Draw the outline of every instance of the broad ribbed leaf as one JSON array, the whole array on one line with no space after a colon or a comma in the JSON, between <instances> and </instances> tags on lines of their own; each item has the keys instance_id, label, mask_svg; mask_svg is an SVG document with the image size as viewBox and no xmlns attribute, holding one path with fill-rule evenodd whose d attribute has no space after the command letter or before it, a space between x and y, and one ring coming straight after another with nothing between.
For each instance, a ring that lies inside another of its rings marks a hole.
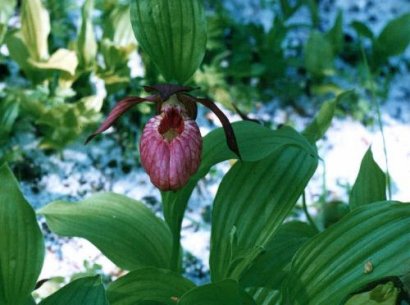
<instances>
[{"instance_id":1,"label":"broad ribbed leaf","mask_svg":"<svg viewBox=\"0 0 410 305\"><path fill-rule=\"evenodd\" d=\"M22 36L30 54L31 59L38 62L48 59L49 55L48 46L48 36L50 32L50 23L48 11L43 6L41 0L23 0L21 8L21 30Z\"/></svg>"},{"instance_id":2,"label":"broad ribbed leaf","mask_svg":"<svg viewBox=\"0 0 410 305\"><path fill-rule=\"evenodd\" d=\"M135 35L141 47L150 57L164 77L169 82L176 81L181 84L185 83L193 74L199 66L205 54L206 40L206 19L202 0L131 0L131 21Z\"/></svg>"},{"instance_id":3,"label":"broad ribbed leaf","mask_svg":"<svg viewBox=\"0 0 410 305\"><path fill-rule=\"evenodd\" d=\"M376 51L382 53L383 55L390 56L398 55L404 52L410 42L410 13L407 13L389 22L384 28L378 37L375 45Z\"/></svg>"},{"instance_id":4,"label":"broad ribbed leaf","mask_svg":"<svg viewBox=\"0 0 410 305\"><path fill-rule=\"evenodd\" d=\"M227 146L225 135L222 128L218 128L203 138L203 149L200 166L196 174L193 176L185 187L179 191L162 193L162 197L164 209L164 216L174 235L174 253L179 254L179 237L182 221L187 204L193 190L199 180L207 174L212 166L220 162L231 159L236 159L237 157ZM312 155L316 153L305 138L289 127L284 127L274 131L252 122L246 121L240 121L232 124L237 141L239 146L239 150L243 161L256 161L266 157L274 151L282 147L289 145L301 146L310 151ZM176 257L175 261L179 261Z\"/></svg>"},{"instance_id":5,"label":"broad ribbed leaf","mask_svg":"<svg viewBox=\"0 0 410 305\"><path fill-rule=\"evenodd\" d=\"M268 288L261 287L259 288L248 288L247 291L253 298L255 301L256 305L279 305L280 303L280 291L276 290L272 290Z\"/></svg>"},{"instance_id":6,"label":"broad ribbed leaf","mask_svg":"<svg viewBox=\"0 0 410 305\"><path fill-rule=\"evenodd\" d=\"M53 232L65 236L73 236L82 237L88 240L98 247L107 257L120 267L129 270L148 266L163 267L168 267L171 248L171 235L165 223L158 218L146 207L141 203L124 196L112 193L100 193L92 196L83 201L75 203L56 201L41 209L39 213L45 215L48 224Z\"/></svg>"},{"instance_id":7,"label":"broad ribbed leaf","mask_svg":"<svg viewBox=\"0 0 410 305\"><path fill-rule=\"evenodd\" d=\"M372 153L371 148L369 148L363 158L361 164L359 172L354 185L353 186L350 196L349 204L351 209L374 202L386 200L386 176L385 174L374 160Z\"/></svg>"},{"instance_id":8,"label":"broad ribbed leaf","mask_svg":"<svg viewBox=\"0 0 410 305\"><path fill-rule=\"evenodd\" d=\"M249 269L241 276L240 283L242 287L267 287L267 288L279 290L282 282L285 277L287 271L285 269L289 266L292 259L297 250L306 242L316 234L316 230L307 224L302 222L296 221L282 224L273 238L269 241L264 250L256 259L250 269Z\"/></svg>"},{"instance_id":9,"label":"broad ribbed leaf","mask_svg":"<svg viewBox=\"0 0 410 305\"><path fill-rule=\"evenodd\" d=\"M366 285L386 277L402 275L410 271L410 252L408 248L410 241L410 203L380 202L357 208L331 227L315 237L301 248L296 254L292 263L292 267L284 285L283 293L285 298L284 304L301 305L315 305L342 304L346 297Z\"/></svg>"},{"instance_id":10,"label":"broad ribbed leaf","mask_svg":"<svg viewBox=\"0 0 410 305\"><path fill-rule=\"evenodd\" d=\"M0 304L5 305L14 305L24 303L29 297L34 288L42 267L44 256L44 244L42 235L36 219L34 211L24 198L20 190L17 182L9 168L4 164L0 169L0 261Z\"/></svg>"},{"instance_id":11,"label":"broad ribbed leaf","mask_svg":"<svg viewBox=\"0 0 410 305\"><path fill-rule=\"evenodd\" d=\"M193 289L184 295L182 297L178 303L178 305L222 305L256 305L252 298L239 288L238 283L232 280L226 280L221 282L206 285Z\"/></svg>"},{"instance_id":12,"label":"broad ribbed leaf","mask_svg":"<svg viewBox=\"0 0 410 305\"><path fill-rule=\"evenodd\" d=\"M39 305L105 305L109 305L106 295L104 287L99 276L95 277L87 277L78 279L72 282L59 290L39 303Z\"/></svg>"},{"instance_id":13,"label":"broad ribbed leaf","mask_svg":"<svg viewBox=\"0 0 410 305\"><path fill-rule=\"evenodd\" d=\"M291 145L285 146L261 160L254 162L237 162L224 177L219 187L214 203L212 218L210 263L212 281L219 281L227 278L240 279L243 273L253 264L255 259L261 254L284 220L292 210L297 200L301 195L307 183L316 169L318 160L310 147Z\"/></svg>"},{"instance_id":14,"label":"broad ribbed leaf","mask_svg":"<svg viewBox=\"0 0 410 305\"><path fill-rule=\"evenodd\" d=\"M139 304L143 301L157 302L168 305L175 305L177 299L196 286L190 281L178 274L167 270L151 268L143 268L131 272L110 284L107 290L107 294L111 305L130 305Z\"/></svg>"}]
</instances>

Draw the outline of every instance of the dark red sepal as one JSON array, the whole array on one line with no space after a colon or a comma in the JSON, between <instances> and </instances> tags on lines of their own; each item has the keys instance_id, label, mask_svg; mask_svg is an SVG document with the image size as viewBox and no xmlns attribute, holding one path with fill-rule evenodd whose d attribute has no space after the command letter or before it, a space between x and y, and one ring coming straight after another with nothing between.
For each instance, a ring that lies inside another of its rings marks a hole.
<instances>
[{"instance_id":1,"label":"dark red sepal","mask_svg":"<svg viewBox=\"0 0 410 305\"><path fill-rule=\"evenodd\" d=\"M196 101L202 104L208 108L217 116L221 123L224 129L225 134L227 141L228 147L237 155L240 160L242 158L241 157L236 139L232 126L228 119L225 115L217 106L214 102L208 99L202 98L195 98Z\"/></svg>"},{"instance_id":2,"label":"dark red sepal","mask_svg":"<svg viewBox=\"0 0 410 305\"><path fill-rule=\"evenodd\" d=\"M118 102L115 106L111 111L106 119L100 126L97 130L86 139L85 144L91 141L94 137L103 132L113 125L119 117L120 117L131 108L137 104L144 102L154 102L159 99L155 96L150 96L145 98L137 97L128 97Z\"/></svg>"}]
</instances>

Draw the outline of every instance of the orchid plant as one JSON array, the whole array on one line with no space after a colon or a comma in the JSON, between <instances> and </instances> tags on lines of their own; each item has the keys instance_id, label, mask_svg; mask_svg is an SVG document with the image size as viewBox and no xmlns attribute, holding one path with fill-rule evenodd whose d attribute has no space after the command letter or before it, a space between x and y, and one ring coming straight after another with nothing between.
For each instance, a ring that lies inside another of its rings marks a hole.
<instances>
[{"instance_id":1,"label":"orchid plant","mask_svg":"<svg viewBox=\"0 0 410 305\"><path fill-rule=\"evenodd\" d=\"M144 88L153 95L146 97L129 97L119 102L96 132L89 137L88 141L111 126L123 114L136 104L143 102L156 102L159 114L151 119L144 129L140 145L142 163L154 184L162 190L164 221L139 201L114 193L97 193L77 203L54 201L37 212L46 218L50 229L60 235L82 237L94 244L108 258L127 273L104 286L98 276L81 278L73 281L40 302L39 305L241 305L334 305L382 304L386 305L409 304L410 253L408 247L410 236L410 204L386 200L386 175L374 160L370 148L363 158L356 181L350 194L348 212L332 220L333 224L326 229L317 218L313 218L303 202L307 222L288 219L317 167L319 159L315 143L323 136L330 124L337 104L348 92L325 104L309 126L301 133L287 126L274 130L245 120L231 124L213 102L205 98L196 98L189 94L192 88L181 85L156 85ZM200 0L132 0L131 12L134 30L142 48L153 60L167 81L184 84L199 66L205 49L204 9ZM37 280L45 257L44 241L33 210L23 196L10 169L4 164L0 169L0 305L37 305L31 293L47 280ZM198 285L182 275L180 237L182 220L190 197L197 182L208 173L211 167L220 162L240 158L242 162L235 162L221 181L213 204L209 263L211 280L208 284ZM212 131L202 139L196 121L196 103L204 104L218 115L224 127Z\"/></svg>"}]
</instances>

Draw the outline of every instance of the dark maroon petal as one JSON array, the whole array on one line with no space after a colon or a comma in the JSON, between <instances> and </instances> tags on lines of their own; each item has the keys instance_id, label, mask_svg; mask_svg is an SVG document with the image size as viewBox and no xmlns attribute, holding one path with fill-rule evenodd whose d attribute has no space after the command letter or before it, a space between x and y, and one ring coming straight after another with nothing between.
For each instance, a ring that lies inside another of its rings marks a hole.
<instances>
[{"instance_id":1,"label":"dark maroon petal","mask_svg":"<svg viewBox=\"0 0 410 305\"><path fill-rule=\"evenodd\" d=\"M119 117L120 117L131 108L135 105L139 103L147 101L152 102L156 100L156 96L150 96L145 98L137 97L128 97L118 102L109 114L105 121L101 125L94 133L89 136L85 142L86 145L89 142L97 135L103 132L113 125Z\"/></svg>"},{"instance_id":2,"label":"dark maroon petal","mask_svg":"<svg viewBox=\"0 0 410 305\"><path fill-rule=\"evenodd\" d=\"M208 99L202 98L195 98L196 101L202 104L211 110L217 116L221 123L224 129L224 130L227 140L228 147L237 155L240 160L242 158L241 157L236 139L232 126L228 119L225 115L217 106L214 102Z\"/></svg>"},{"instance_id":3,"label":"dark maroon petal","mask_svg":"<svg viewBox=\"0 0 410 305\"><path fill-rule=\"evenodd\" d=\"M144 87L145 91L151 93L158 93L163 101L164 101L168 100L171 95L181 92L188 92L197 89L192 87L184 86L169 84L157 84L159 85L145 86Z\"/></svg>"}]
</instances>

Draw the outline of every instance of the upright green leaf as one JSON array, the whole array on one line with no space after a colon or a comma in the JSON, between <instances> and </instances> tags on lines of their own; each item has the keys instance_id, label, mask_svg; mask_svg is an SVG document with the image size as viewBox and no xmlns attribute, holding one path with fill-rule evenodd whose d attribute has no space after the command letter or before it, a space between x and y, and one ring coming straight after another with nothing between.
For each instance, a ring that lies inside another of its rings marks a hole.
<instances>
[{"instance_id":1,"label":"upright green leaf","mask_svg":"<svg viewBox=\"0 0 410 305\"><path fill-rule=\"evenodd\" d=\"M167 305L176 305L176 300L180 299L183 294L195 287L193 283L178 274L168 270L151 268L145 268L134 270L110 284L107 290L107 294L111 305L130 305L139 304L143 301L156 302Z\"/></svg>"},{"instance_id":2,"label":"upright green leaf","mask_svg":"<svg viewBox=\"0 0 410 305\"><path fill-rule=\"evenodd\" d=\"M179 255L179 238L182 220L191 194L198 181L207 174L212 166L220 162L231 159L235 159L238 157L227 147L226 140L222 127L211 132L204 138L201 164L196 174L190 179L188 184L182 189L178 191L162 193L162 197L164 209L164 216L174 236L174 255ZM302 136L288 126L274 131L255 123L247 121L242 121L232 124L236 136L243 161L256 161L264 158L279 148L289 145L303 146L306 148L310 147L312 154L315 154L312 148ZM179 260L176 256L174 264Z\"/></svg>"},{"instance_id":3,"label":"upright green leaf","mask_svg":"<svg viewBox=\"0 0 410 305\"><path fill-rule=\"evenodd\" d=\"M39 62L48 59L49 55L48 46L48 41L47 41L50 31L50 21L48 12L43 6L41 0L23 0L21 10L21 31L23 39L32 59Z\"/></svg>"},{"instance_id":4,"label":"upright green leaf","mask_svg":"<svg viewBox=\"0 0 410 305\"><path fill-rule=\"evenodd\" d=\"M312 31L306 44L305 49L305 66L308 72L312 74L315 77L322 77L333 73L333 63L334 57L333 48L331 44L324 36L324 35L317 31Z\"/></svg>"},{"instance_id":5,"label":"upright green leaf","mask_svg":"<svg viewBox=\"0 0 410 305\"><path fill-rule=\"evenodd\" d=\"M227 280L220 282L206 285L193 289L187 293L183 295L177 305L222 305L256 305L254 301L243 291L239 287L238 283L232 280Z\"/></svg>"},{"instance_id":6,"label":"upright green leaf","mask_svg":"<svg viewBox=\"0 0 410 305\"><path fill-rule=\"evenodd\" d=\"M410 42L410 12L390 21L385 27L377 38L375 45L376 52L385 56L391 56L398 55L404 52Z\"/></svg>"},{"instance_id":7,"label":"upright green leaf","mask_svg":"<svg viewBox=\"0 0 410 305\"><path fill-rule=\"evenodd\" d=\"M372 40L373 40L374 36L374 35L371 29L363 22L357 21L353 21L351 24L352 28L356 31L359 36L361 36L366 37Z\"/></svg>"},{"instance_id":8,"label":"upright green leaf","mask_svg":"<svg viewBox=\"0 0 410 305\"><path fill-rule=\"evenodd\" d=\"M389 276L399 276L410 272L410 252L408 248L410 240L410 203L380 202L370 205L366 205L356 209L347 215L340 221L318 235L304 245L295 255L290 272L283 286L284 304L301 305L315 305L342 304L346 297L368 284Z\"/></svg>"},{"instance_id":9,"label":"upright green leaf","mask_svg":"<svg viewBox=\"0 0 410 305\"><path fill-rule=\"evenodd\" d=\"M371 148L369 148L363 158L361 163L359 172L354 185L353 186L350 196L349 204L351 209L374 202L386 200L386 176L385 174L374 160L372 155Z\"/></svg>"},{"instance_id":10,"label":"upright green leaf","mask_svg":"<svg viewBox=\"0 0 410 305\"><path fill-rule=\"evenodd\" d=\"M345 98L349 97L354 91L347 91L340 93L335 99L326 102L321 106L320 110L312 122L305 130L303 133L311 143L315 143L323 137L330 126L330 125L335 113L337 105Z\"/></svg>"},{"instance_id":11,"label":"upright green leaf","mask_svg":"<svg viewBox=\"0 0 410 305\"><path fill-rule=\"evenodd\" d=\"M56 292L39 303L39 305L78 305L82 304L87 305L109 305L106 295L104 287L99 276L95 277L87 277L78 279L70 283Z\"/></svg>"},{"instance_id":12,"label":"upright green leaf","mask_svg":"<svg viewBox=\"0 0 410 305\"><path fill-rule=\"evenodd\" d=\"M77 45L77 55L78 53L80 67L86 69L92 66L95 61L97 53L97 44L94 32L92 14L94 6L94 0L86 0L83 6L82 11L82 17L81 26L78 38Z\"/></svg>"},{"instance_id":13,"label":"upright green leaf","mask_svg":"<svg viewBox=\"0 0 410 305\"><path fill-rule=\"evenodd\" d=\"M334 54L337 54L343 50L344 42L344 37L343 26L344 28L343 19L343 12L339 10L333 26L326 35L326 37L331 44L333 49Z\"/></svg>"},{"instance_id":14,"label":"upright green leaf","mask_svg":"<svg viewBox=\"0 0 410 305\"><path fill-rule=\"evenodd\" d=\"M210 264L212 281L220 281L227 278L240 279L244 272L253 264L255 259L265 250L268 243L291 211L302 193L307 183L317 168L318 157L307 144L306 146L286 145L260 161L252 162L237 162L224 177L219 187L214 203L212 217Z\"/></svg>"},{"instance_id":15,"label":"upright green leaf","mask_svg":"<svg viewBox=\"0 0 410 305\"><path fill-rule=\"evenodd\" d=\"M130 270L147 266L168 267L171 248L171 235L165 223L158 218L146 207L141 203L124 196L112 193L99 193L77 203L71 203L59 201L54 202L41 209L39 213L45 216L48 224L53 232L65 236L73 236L82 237L88 240L98 247L101 251L119 267Z\"/></svg>"},{"instance_id":16,"label":"upright green leaf","mask_svg":"<svg viewBox=\"0 0 410 305\"><path fill-rule=\"evenodd\" d=\"M135 35L141 47L151 58L168 83L169 82L176 81L181 84L185 83L193 74L199 66L205 54L206 40L206 21L203 1L199 0L131 0L131 19Z\"/></svg>"},{"instance_id":17,"label":"upright green leaf","mask_svg":"<svg viewBox=\"0 0 410 305\"><path fill-rule=\"evenodd\" d=\"M109 36L115 46L125 49L129 51L134 50L137 44L133 31L130 18L130 9L129 5L124 7L118 7L110 14L111 32Z\"/></svg>"},{"instance_id":18,"label":"upright green leaf","mask_svg":"<svg viewBox=\"0 0 410 305\"><path fill-rule=\"evenodd\" d=\"M0 304L5 305L14 305L24 303L29 297L34 288L42 267L44 256L44 244L42 235L36 219L34 211L24 198L20 190L17 182L9 168L4 164L0 169L0 261Z\"/></svg>"},{"instance_id":19,"label":"upright green leaf","mask_svg":"<svg viewBox=\"0 0 410 305\"><path fill-rule=\"evenodd\" d=\"M244 287L265 287L274 290L279 290L283 280L284 279L292 259L297 250L306 242L316 234L316 230L307 224L302 222L293 221L281 225L274 237L267 243L266 247L260 255L255 260L252 266L241 275L240 284Z\"/></svg>"}]
</instances>

